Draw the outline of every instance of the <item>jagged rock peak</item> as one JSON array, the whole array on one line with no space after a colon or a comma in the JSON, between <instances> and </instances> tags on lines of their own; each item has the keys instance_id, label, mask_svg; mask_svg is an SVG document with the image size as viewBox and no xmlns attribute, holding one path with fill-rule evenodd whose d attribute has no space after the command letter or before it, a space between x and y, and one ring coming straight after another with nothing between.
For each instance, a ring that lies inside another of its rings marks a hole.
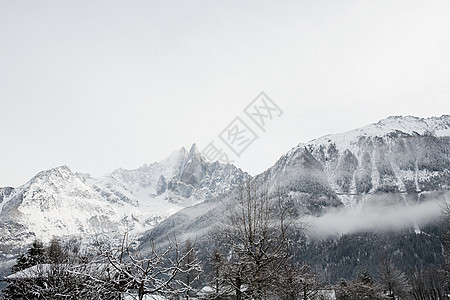
<instances>
[{"instance_id":1,"label":"jagged rock peak","mask_svg":"<svg viewBox=\"0 0 450 300\"><path fill-rule=\"evenodd\" d=\"M200 159L203 160L196 144L197 143L193 143L190 149L188 154L188 158L190 158L195 157Z\"/></svg>"}]
</instances>

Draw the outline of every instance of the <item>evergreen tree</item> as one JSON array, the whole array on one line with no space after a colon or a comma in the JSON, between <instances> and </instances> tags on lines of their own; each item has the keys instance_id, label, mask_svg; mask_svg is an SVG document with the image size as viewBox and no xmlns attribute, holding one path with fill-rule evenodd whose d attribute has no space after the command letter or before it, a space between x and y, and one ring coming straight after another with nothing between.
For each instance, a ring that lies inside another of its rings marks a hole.
<instances>
[{"instance_id":1,"label":"evergreen tree","mask_svg":"<svg viewBox=\"0 0 450 300\"><path fill-rule=\"evenodd\" d=\"M54 264L59 264L67 262L67 261L69 257L69 251L66 249L64 249L60 242L59 242L57 238L53 238L50 242L50 243L47 249L48 262Z\"/></svg>"},{"instance_id":2,"label":"evergreen tree","mask_svg":"<svg viewBox=\"0 0 450 300\"><path fill-rule=\"evenodd\" d=\"M14 273L39 264L45 263L46 259L46 252L43 243L37 240L35 240L25 254L20 255L15 265L11 268L12 273Z\"/></svg>"}]
</instances>

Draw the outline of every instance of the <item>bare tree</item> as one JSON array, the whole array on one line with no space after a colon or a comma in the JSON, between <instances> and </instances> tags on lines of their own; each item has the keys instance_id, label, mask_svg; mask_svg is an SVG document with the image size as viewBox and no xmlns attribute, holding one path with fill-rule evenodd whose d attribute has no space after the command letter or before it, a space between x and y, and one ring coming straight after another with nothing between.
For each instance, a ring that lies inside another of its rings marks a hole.
<instances>
[{"instance_id":1,"label":"bare tree","mask_svg":"<svg viewBox=\"0 0 450 300\"><path fill-rule=\"evenodd\" d=\"M394 263L391 257L386 255L387 256L380 257L377 269L379 281L382 286L386 291L388 296L392 298L396 298L398 296L403 297L401 298L406 299L409 295L411 288L406 275L401 271L396 268Z\"/></svg>"},{"instance_id":2,"label":"bare tree","mask_svg":"<svg viewBox=\"0 0 450 300\"><path fill-rule=\"evenodd\" d=\"M237 196L227 207L227 212L222 221L217 226L214 237L224 253L221 275L225 284L233 288L237 300L246 298L261 299L266 298L269 289L276 283L278 271L288 257L288 248L289 244L288 233L290 226L286 219L286 210L283 206L281 193L275 193L274 198L270 196L267 188L253 187L253 182L249 180L239 190Z\"/></svg>"},{"instance_id":3,"label":"bare tree","mask_svg":"<svg viewBox=\"0 0 450 300\"><path fill-rule=\"evenodd\" d=\"M116 248L107 248L101 250L101 255L106 258L106 262L110 267L110 279L114 282L114 286L116 290L124 294L136 294L139 300L143 299L145 295L184 295L192 288L185 281L180 279L181 274L185 275L194 271L198 273L202 271L200 264L196 259L188 260L194 250L192 247L185 253L180 252L179 245L176 241L166 249L158 250L154 244L150 251L144 255L130 244L126 233L120 246Z\"/></svg>"},{"instance_id":4,"label":"bare tree","mask_svg":"<svg viewBox=\"0 0 450 300\"><path fill-rule=\"evenodd\" d=\"M69 259L69 254L57 238L53 237L47 249L47 253L48 261L53 264L59 264L66 263Z\"/></svg>"},{"instance_id":5,"label":"bare tree","mask_svg":"<svg viewBox=\"0 0 450 300\"><path fill-rule=\"evenodd\" d=\"M391 299L383 294L380 286L374 282L367 270L363 270L358 276L356 280L347 281L343 279L340 282L336 287L336 300L356 300L365 299L374 300Z\"/></svg>"},{"instance_id":6,"label":"bare tree","mask_svg":"<svg viewBox=\"0 0 450 300\"><path fill-rule=\"evenodd\" d=\"M214 269L214 293L217 298L220 295L222 283L222 273L221 275L222 258L220 252L218 249L217 244L214 248L213 256L211 257L212 263L212 265Z\"/></svg>"},{"instance_id":7,"label":"bare tree","mask_svg":"<svg viewBox=\"0 0 450 300\"><path fill-rule=\"evenodd\" d=\"M418 268L411 273L409 277L411 284L411 292L413 299L418 300L423 300L444 299L446 294L444 289L443 282L445 282L445 276L444 272L439 268L434 266L432 267L422 268Z\"/></svg>"},{"instance_id":8,"label":"bare tree","mask_svg":"<svg viewBox=\"0 0 450 300\"><path fill-rule=\"evenodd\" d=\"M280 272L279 280L277 281L278 287L276 290L280 299L291 300L301 299L306 300L316 299L321 285L318 274L315 273L309 265L296 265L293 263L289 263L282 267L282 272Z\"/></svg>"},{"instance_id":9,"label":"bare tree","mask_svg":"<svg viewBox=\"0 0 450 300\"><path fill-rule=\"evenodd\" d=\"M227 296L235 291L233 287L229 284L227 284L228 280L227 279L228 272L227 271L228 260L225 258L221 252L221 248L223 251L223 247L221 247L216 243L213 250L211 254L208 258L211 269L207 272L207 276L209 275L207 282L211 287L212 289L206 299L227 299ZM215 236L212 237L215 238Z\"/></svg>"},{"instance_id":10,"label":"bare tree","mask_svg":"<svg viewBox=\"0 0 450 300\"><path fill-rule=\"evenodd\" d=\"M185 252L179 250L179 243L175 243L166 249L158 250L154 245L148 254L143 255L135 249L135 244L128 242L128 234L125 234L118 247L112 247L106 243L98 243L98 250L80 255L78 245L61 244L54 238L43 255L47 259L30 267L15 268L16 272L5 279L9 284L2 294L4 299L122 299L127 295L141 299L146 295L155 295L176 296L187 295L188 291L192 289L191 285L202 270L198 261L193 254L194 248L192 244L187 243ZM34 253L36 249L43 248L34 244L29 252Z\"/></svg>"},{"instance_id":11,"label":"bare tree","mask_svg":"<svg viewBox=\"0 0 450 300\"><path fill-rule=\"evenodd\" d=\"M195 252L195 244L190 239L186 239L184 247L184 258L181 262L182 268L186 270L185 272L181 273L180 280L184 282L185 287L187 287L186 292L185 299L189 299L194 291L193 284L198 280L201 273L195 268L190 268L194 263L198 262Z\"/></svg>"}]
</instances>

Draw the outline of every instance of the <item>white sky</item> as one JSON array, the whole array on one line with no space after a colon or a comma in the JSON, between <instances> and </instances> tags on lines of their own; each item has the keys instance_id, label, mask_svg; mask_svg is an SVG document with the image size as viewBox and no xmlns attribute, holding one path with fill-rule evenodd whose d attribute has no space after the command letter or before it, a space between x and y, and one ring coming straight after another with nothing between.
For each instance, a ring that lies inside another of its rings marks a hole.
<instances>
[{"instance_id":1,"label":"white sky","mask_svg":"<svg viewBox=\"0 0 450 300\"><path fill-rule=\"evenodd\" d=\"M254 175L273 165L280 156L299 143L324 135L360 127L391 115L437 116L450 113L450 1L180 1L0 1L0 186L19 186L42 170L65 164L75 171L104 175L119 167L130 168L160 160L182 146L189 148L195 141L201 150L212 140L225 149L216 136L237 116L245 118L243 109L263 90L285 113L270 123L265 133L257 132L260 137L238 158L230 154L238 166Z\"/></svg>"}]
</instances>

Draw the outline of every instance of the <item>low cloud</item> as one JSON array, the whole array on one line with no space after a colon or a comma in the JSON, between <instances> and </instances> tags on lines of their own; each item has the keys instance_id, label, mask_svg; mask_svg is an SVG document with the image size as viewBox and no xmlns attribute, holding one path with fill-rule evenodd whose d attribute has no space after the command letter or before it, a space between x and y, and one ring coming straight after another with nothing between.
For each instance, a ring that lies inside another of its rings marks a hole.
<instances>
[{"instance_id":1,"label":"low cloud","mask_svg":"<svg viewBox=\"0 0 450 300\"><path fill-rule=\"evenodd\" d=\"M324 238L331 235L338 235L347 233L389 231L407 228L413 228L418 231L425 225L440 218L443 206L447 199L436 199L418 203L407 202L392 204L394 203L387 204L386 197L382 198L371 199L370 204L364 203L356 206L330 210L322 216L318 217L308 216L304 220L308 225L309 234L313 237L320 238Z\"/></svg>"}]
</instances>

